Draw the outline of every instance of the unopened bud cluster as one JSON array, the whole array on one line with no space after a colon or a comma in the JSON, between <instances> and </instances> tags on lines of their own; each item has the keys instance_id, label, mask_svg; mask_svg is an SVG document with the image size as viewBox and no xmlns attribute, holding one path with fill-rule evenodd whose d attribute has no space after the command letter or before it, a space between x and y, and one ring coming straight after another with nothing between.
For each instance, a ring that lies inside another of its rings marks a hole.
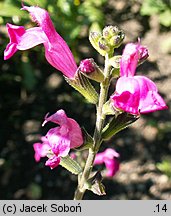
<instances>
[{"instance_id":1,"label":"unopened bud cluster","mask_svg":"<svg viewBox=\"0 0 171 216\"><path fill-rule=\"evenodd\" d=\"M114 49L119 47L121 44L124 38L124 32L117 27L115 26L106 26L101 33L99 32L90 32L90 34L89 39L93 47L103 56L105 56L108 52L108 54L112 54Z\"/></svg>"}]
</instances>

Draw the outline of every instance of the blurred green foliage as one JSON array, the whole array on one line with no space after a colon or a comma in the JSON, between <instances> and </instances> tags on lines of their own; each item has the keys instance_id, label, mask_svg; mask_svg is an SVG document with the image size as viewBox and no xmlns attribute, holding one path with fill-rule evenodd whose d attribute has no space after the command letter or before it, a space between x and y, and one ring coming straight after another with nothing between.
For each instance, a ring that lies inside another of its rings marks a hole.
<instances>
[{"instance_id":1,"label":"blurred green foliage","mask_svg":"<svg viewBox=\"0 0 171 216\"><path fill-rule=\"evenodd\" d=\"M107 0L99 0L95 1L91 0L82 1L78 0L24 0L23 3L27 5L37 5L48 10L51 16L58 31L63 35L67 35L67 41L69 44L73 40L77 38L83 31L85 27L89 27L92 25L97 24L100 26L104 25L104 16L102 8L106 1ZM15 25L21 23L20 19L28 19L28 13L18 9L21 7L21 0L5 0L0 2L0 8L1 24L4 17L11 17Z\"/></svg>"},{"instance_id":2,"label":"blurred green foliage","mask_svg":"<svg viewBox=\"0 0 171 216\"><path fill-rule=\"evenodd\" d=\"M144 0L142 4L141 10L140 11L141 15L145 15L150 16L154 14L160 15L159 16L159 18L160 24L166 27L170 27L171 25L171 0Z\"/></svg>"},{"instance_id":3,"label":"blurred green foliage","mask_svg":"<svg viewBox=\"0 0 171 216\"><path fill-rule=\"evenodd\" d=\"M170 157L167 157L163 158L162 162L158 163L156 164L158 165L156 165L159 170L166 175L171 179L171 158Z\"/></svg>"}]
</instances>

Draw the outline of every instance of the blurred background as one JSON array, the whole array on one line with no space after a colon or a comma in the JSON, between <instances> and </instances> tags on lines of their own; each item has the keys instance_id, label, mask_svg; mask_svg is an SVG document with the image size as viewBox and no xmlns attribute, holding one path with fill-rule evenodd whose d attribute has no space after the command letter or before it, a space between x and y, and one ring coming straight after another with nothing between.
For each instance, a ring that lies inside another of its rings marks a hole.
<instances>
[{"instance_id":1,"label":"blurred background","mask_svg":"<svg viewBox=\"0 0 171 216\"><path fill-rule=\"evenodd\" d=\"M148 60L136 70L138 74L143 74L150 78L157 84L160 93L168 104L169 109L141 116L139 120L127 129L121 132L102 146L101 150L107 147L115 148L120 154L120 170L114 178L104 180L107 196L99 197L87 191L84 199L171 199L171 114L170 110L171 98L171 0L165 0L96 0L24 0L25 5L37 5L48 10L57 30L68 43L78 64L81 59L93 57L99 65L103 65L103 60L91 46L88 39L89 29L102 28L106 25L117 25L125 31L126 37L122 46L115 52L120 55L124 46L127 42L135 42L140 36L142 44L148 47L150 56ZM95 116L95 107L87 103L82 96L70 87L63 78L62 74L46 62L44 55L44 49L41 45L25 52L18 52L8 61L3 61L3 52L9 40L5 24L9 22L17 25L24 25L27 29L35 25L31 21L27 12L21 10L21 0L0 0L0 113L0 199L72 199L77 182L76 178L60 167L51 171L48 167L44 167L45 159L38 163L34 162L34 153L32 145L39 140L41 135L45 134L52 125L50 123L42 129L41 124L47 112L53 113L60 108L66 110L68 116L72 117L91 134L94 128ZM114 90L114 85L110 89L111 94Z\"/></svg>"}]
</instances>

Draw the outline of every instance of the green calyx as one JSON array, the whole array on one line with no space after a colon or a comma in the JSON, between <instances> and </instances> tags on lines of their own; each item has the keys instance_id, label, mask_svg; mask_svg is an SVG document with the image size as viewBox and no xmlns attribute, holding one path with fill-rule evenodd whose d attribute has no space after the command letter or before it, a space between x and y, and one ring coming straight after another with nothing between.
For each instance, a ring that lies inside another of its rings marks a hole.
<instances>
[{"instance_id":1,"label":"green calyx","mask_svg":"<svg viewBox=\"0 0 171 216\"><path fill-rule=\"evenodd\" d=\"M61 156L60 165L69 171L73 174L77 175L81 173L82 171L82 169L80 165L74 160L70 157L68 156L64 157L62 157Z\"/></svg>"},{"instance_id":2,"label":"green calyx","mask_svg":"<svg viewBox=\"0 0 171 216\"><path fill-rule=\"evenodd\" d=\"M100 196L105 195L106 195L105 188L102 182L103 178L102 180L102 176L100 172L101 171L97 171L93 177L89 178L87 182L86 183L85 188L91 191L95 194Z\"/></svg>"},{"instance_id":3,"label":"green calyx","mask_svg":"<svg viewBox=\"0 0 171 216\"><path fill-rule=\"evenodd\" d=\"M65 79L68 83L70 85L80 93L87 99L87 101L93 104L97 104L98 100L98 94L90 82L88 78L83 75L80 71L77 71L76 75L75 75L74 79L70 79L66 77L65 78Z\"/></svg>"},{"instance_id":4,"label":"green calyx","mask_svg":"<svg viewBox=\"0 0 171 216\"><path fill-rule=\"evenodd\" d=\"M114 56L109 59L109 64L113 67L111 71L111 74L113 78L118 78L120 74L120 61L122 56L120 55L116 55L118 56Z\"/></svg>"},{"instance_id":5,"label":"green calyx","mask_svg":"<svg viewBox=\"0 0 171 216\"><path fill-rule=\"evenodd\" d=\"M129 114L129 113L124 112L122 113L117 115L113 117L111 121L106 125L102 132L102 138L103 140L107 140L109 139L114 135L120 131L124 129L131 124L136 121L139 117L139 116Z\"/></svg>"}]
</instances>

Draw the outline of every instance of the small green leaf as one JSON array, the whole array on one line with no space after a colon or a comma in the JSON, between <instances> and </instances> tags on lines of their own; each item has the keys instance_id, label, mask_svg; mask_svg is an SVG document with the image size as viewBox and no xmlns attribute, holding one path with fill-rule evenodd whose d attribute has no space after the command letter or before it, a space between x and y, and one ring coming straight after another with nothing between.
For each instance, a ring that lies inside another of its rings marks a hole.
<instances>
[{"instance_id":1,"label":"small green leaf","mask_svg":"<svg viewBox=\"0 0 171 216\"><path fill-rule=\"evenodd\" d=\"M101 110L103 110L103 114L108 115L115 115L116 113L116 112L113 108L113 107L110 102L110 100L109 100L103 105L103 109Z\"/></svg>"},{"instance_id":2,"label":"small green leaf","mask_svg":"<svg viewBox=\"0 0 171 216\"><path fill-rule=\"evenodd\" d=\"M102 34L98 32L90 32L89 36L89 40L91 44L97 51L98 52L103 56L107 55L106 54L106 50L102 49L100 49L102 48L102 44L99 44L99 40L100 42L102 38ZM101 48L99 47L101 46Z\"/></svg>"},{"instance_id":3,"label":"small green leaf","mask_svg":"<svg viewBox=\"0 0 171 216\"><path fill-rule=\"evenodd\" d=\"M106 195L105 188L105 186L100 182L94 182L96 183L92 186L91 191L95 194L100 195L98 196Z\"/></svg>"},{"instance_id":4,"label":"small green leaf","mask_svg":"<svg viewBox=\"0 0 171 216\"><path fill-rule=\"evenodd\" d=\"M0 16L6 17L10 17L17 16L25 18L29 16L23 11L22 11L16 6L15 5L4 2L0 2Z\"/></svg>"},{"instance_id":5,"label":"small green leaf","mask_svg":"<svg viewBox=\"0 0 171 216\"><path fill-rule=\"evenodd\" d=\"M88 180L86 184L86 189L90 190L91 191L95 194L100 196L105 195L106 195L105 188L105 187L102 183L102 176L99 170L98 172L96 172L94 176L89 179Z\"/></svg>"},{"instance_id":6,"label":"small green leaf","mask_svg":"<svg viewBox=\"0 0 171 216\"><path fill-rule=\"evenodd\" d=\"M115 68L120 68L120 61L122 56L120 55L116 55L118 56L113 56L113 57L109 59L109 63Z\"/></svg>"},{"instance_id":7,"label":"small green leaf","mask_svg":"<svg viewBox=\"0 0 171 216\"><path fill-rule=\"evenodd\" d=\"M82 169L78 163L70 157L68 156L64 157L61 157L60 165L69 171L73 174L77 175L81 173L82 171Z\"/></svg>"},{"instance_id":8,"label":"small green leaf","mask_svg":"<svg viewBox=\"0 0 171 216\"><path fill-rule=\"evenodd\" d=\"M129 125L136 121L139 117L140 116L135 116L125 112L123 113L122 113L112 118L111 122L107 124L105 128L103 129L102 134L102 138L103 140L107 140L120 131L124 129Z\"/></svg>"}]
</instances>

